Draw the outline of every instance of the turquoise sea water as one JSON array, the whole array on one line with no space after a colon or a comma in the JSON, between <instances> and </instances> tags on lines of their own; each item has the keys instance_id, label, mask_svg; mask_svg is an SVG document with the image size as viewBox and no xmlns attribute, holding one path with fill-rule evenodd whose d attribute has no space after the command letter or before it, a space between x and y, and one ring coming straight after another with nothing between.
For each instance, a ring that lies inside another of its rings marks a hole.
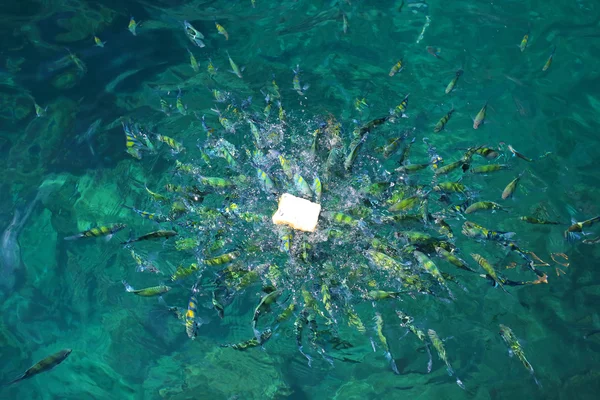
<instances>
[{"instance_id":1,"label":"turquoise sea water","mask_svg":"<svg viewBox=\"0 0 600 400\"><path fill-rule=\"evenodd\" d=\"M571 399L595 399L600 388L600 352L598 225L590 222L581 233L564 235L570 225L600 216L597 169L600 90L598 67L600 12L598 3L586 0L537 2L343 1L202 1L27 1L1 3L0 48L0 383L12 382L38 361L65 348L73 352L56 368L0 389L0 399ZM316 200L297 181L300 175L310 187L317 176L323 182L322 211L316 233L291 232L270 222L283 192ZM530 372L504 342L500 325L510 327L535 373ZM112 238L63 239L92 228L125 224ZM434 174L480 146L497 151L496 159L475 154L448 175ZM466 220L507 235L473 238L460 232ZM452 250L476 272L461 270L435 254L436 245ZM470 253L488 259L508 293L492 284ZM494 211L456 212L456 205L492 200L504 209ZM166 285L172 288L160 297L142 297L125 290L124 280L135 289ZM184 316L192 296L197 303L195 340L187 336ZM177 237L120 244L157 229L176 230ZM454 375L450 377L427 332L432 329L442 341ZM272 337L246 350L223 347L269 333ZM185 33L184 20L204 35L202 48L195 45ZM440 182L460 182L465 190L445 195L435 188ZM414 250L427 254L443 275L419 265ZM424 334L421 341L397 315L397 310L415 318L411 325ZM472 169L491 164L505 165L502 171L476 175ZM144 219L129 207L164 216L165 223ZM172 280L177 267L199 266L188 277ZM176 153L156 135L169 136L186 149ZM455 110L443 130L434 133L434 126L449 110ZM233 252L237 259L217 265L208 259ZM502 200L504 188L520 175L514 195ZM230 187L212 187L205 177L227 178ZM473 119L487 103L484 124L473 130ZM415 206L389 211L400 199L415 199ZM274 189L266 188L257 167L273 179ZM529 224L522 216L559 223L555 225ZM373 300L375 290L397 293L390 298ZM291 179L281 166L278 155L291 162ZM430 164L410 175L395 169ZM124 127L135 135L128 155ZM400 137L398 148L389 154L383 148ZM230 72L229 56L240 70L241 78ZM395 109L409 95L404 117ZM390 69L401 60L403 69L390 77ZM450 94L444 89L463 70ZM127 28L132 16L138 24L134 34ZM218 32L215 21L227 30L228 38ZM259 308L265 295L276 301ZM530 35L523 52L519 47L525 34ZM196 72L190 62L190 51L199 65ZM286 318L281 314L292 304L296 305ZM151 197L145 187L165 198ZM356 146L356 160L347 157Z\"/></svg>"}]
</instances>

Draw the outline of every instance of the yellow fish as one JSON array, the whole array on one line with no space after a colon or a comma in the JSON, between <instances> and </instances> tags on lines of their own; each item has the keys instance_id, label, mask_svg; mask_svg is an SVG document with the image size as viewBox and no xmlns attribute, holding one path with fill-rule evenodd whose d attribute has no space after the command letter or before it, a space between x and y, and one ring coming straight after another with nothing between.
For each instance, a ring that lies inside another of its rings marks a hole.
<instances>
[{"instance_id":1,"label":"yellow fish","mask_svg":"<svg viewBox=\"0 0 600 400\"><path fill-rule=\"evenodd\" d=\"M101 41L101 40L98 36L94 36L95 45L98 47L99 47L103 48L106 42Z\"/></svg>"}]
</instances>

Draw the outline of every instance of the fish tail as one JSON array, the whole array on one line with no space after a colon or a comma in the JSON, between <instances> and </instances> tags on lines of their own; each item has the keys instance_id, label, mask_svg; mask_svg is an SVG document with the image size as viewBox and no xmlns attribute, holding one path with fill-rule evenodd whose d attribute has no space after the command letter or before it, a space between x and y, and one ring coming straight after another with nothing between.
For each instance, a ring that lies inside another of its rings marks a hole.
<instances>
[{"instance_id":1,"label":"fish tail","mask_svg":"<svg viewBox=\"0 0 600 400\"><path fill-rule=\"evenodd\" d=\"M502 283L498 280L494 280L494 281L505 293L510 294L510 292L508 292Z\"/></svg>"},{"instance_id":2,"label":"fish tail","mask_svg":"<svg viewBox=\"0 0 600 400\"><path fill-rule=\"evenodd\" d=\"M84 236L80 233L75 235L69 236L64 238L64 240L69 241L77 240L78 239L83 237Z\"/></svg>"},{"instance_id":3,"label":"fish tail","mask_svg":"<svg viewBox=\"0 0 600 400\"><path fill-rule=\"evenodd\" d=\"M592 224L600 221L600 216L596 216L598 217L595 217L585 222L589 223L589 225L588 226Z\"/></svg>"},{"instance_id":4,"label":"fish tail","mask_svg":"<svg viewBox=\"0 0 600 400\"><path fill-rule=\"evenodd\" d=\"M533 376L534 381L539 388L541 389L543 387L541 383L538 380L533 372L533 369L531 372L532 378Z\"/></svg>"},{"instance_id":5,"label":"fish tail","mask_svg":"<svg viewBox=\"0 0 600 400\"><path fill-rule=\"evenodd\" d=\"M125 287L125 290L128 292L133 292L135 289L124 280L122 282Z\"/></svg>"},{"instance_id":6,"label":"fish tail","mask_svg":"<svg viewBox=\"0 0 600 400\"><path fill-rule=\"evenodd\" d=\"M311 367L312 367L312 358L303 351L303 347L301 346L300 345L298 349L302 355L307 358L308 362L308 366Z\"/></svg>"},{"instance_id":7,"label":"fish tail","mask_svg":"<svg viewBox=\"0 0 600 400\"><path fill-rule=\"evenodd\" d=\"M19 382L23 380L27 377L25 373L14 380L1 385L0 386L0 387L4 387L9 386L15 383Z\"/></svg>"},{"instance_id":8,"label":"fish tail","mask_svg":"<svg viewBox=\"0 0 600 400\"><path fill-rule=\"evenodd\" d=\"M400 375L400 373L393 357L390 351L389 351L385 353L386 360L387 359L389 360L390 366L392 370L396 375Z\"/></svg>"}]
</instances>

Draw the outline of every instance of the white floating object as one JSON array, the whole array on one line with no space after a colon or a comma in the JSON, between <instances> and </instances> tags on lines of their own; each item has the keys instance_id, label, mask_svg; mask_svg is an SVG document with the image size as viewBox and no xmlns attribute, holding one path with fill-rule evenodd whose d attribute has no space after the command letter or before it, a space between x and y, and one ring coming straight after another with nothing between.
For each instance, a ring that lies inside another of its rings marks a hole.
<instances>
[{"instance_id":1,"label":"white floating object","mask_svg":"<svg viewBox=\"0 0 600 400\"><path fill-rule=\"evenodd\" d=\"M312 232L316 230L318 219L321 209L321 205L302 198L297 197L287 193L284 193L280 198L277 211L275 213L272 218L273 223L277 225L287 225L294 229L303 231Z\"/></svg>"}]
</instances>

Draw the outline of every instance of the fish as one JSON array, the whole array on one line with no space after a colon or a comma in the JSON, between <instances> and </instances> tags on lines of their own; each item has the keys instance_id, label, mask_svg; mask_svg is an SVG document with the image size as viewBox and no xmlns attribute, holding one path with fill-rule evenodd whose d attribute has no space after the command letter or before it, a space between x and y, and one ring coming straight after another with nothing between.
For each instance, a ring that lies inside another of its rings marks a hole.
<instances>
[{"instance_id":1,"label":"fish","mask_svg":"<svg viewBox=\"0 0 600 400\"><path fill-rule=\"evenodd\" d=\"M407 94L398 106L397 106L392 110L390 110L390 115L399 115L403 118L408 118L408 116L405 112L407 108L408 103L408 99L410 94Z\"/></svg>"},{"instance_id":2,"label":"fish","mask_svg":"<svg viewBox=\"0 0 600 400\"><path fill-rule=\"evenodd\" d=\"M347 34L349 26L349 24L345 13L342 13L342 20L343 24L342 26L342 30L344 34Z\"/></svg>"},{"instance_id":3,"label":"fish","mask_svg":"<svg viewBox=\"0 0 600 400\"><path fill-rule=\"evenodd\" d=\"M388 158L391 155L396 151L403 140L404 138L401 136L398 137L390 139L386 145L380 148L376 149L377 150L381 150L383 153L384 158Z\"/></svg>"},{"instance_id":4,"label":"fish","mask_svg":"<svg viewBox=\"0 0 600 400\"><path fill-rule=\"evenodd\" d=\"M204 260L204 264L208 265L209 266L218 266L226 264L231 262L238 258L241 254L238 250L227 253L225 253L221 255L211 258L207 259Z\"/></svg>"},{"instance_id":5,"label":"fish","mask_svg":"<svg viewBox=\"0 0 600 400\"><path fill-rule=\"evenodd\" d=\"M69 53L68 59L75 65L80 72L84 74L87 72L87 68L85 64L77 55L72 53L71 51L67 49Z\"/></svg>"},{"instance_id":6,"label":"fish","mask_svg":"<svg viewBox=\"0 0 600 400\"><path fill-rule=\"evenodd\" d=\"M187 49L188 52L190 57L190 64L194 72L199 72L199 65L194 55L191 51L192 50Z\"/></svg>"},{"instance_id":7,"label":"fish","mask_svg":"<svg viewBox=\"0 0 600 400\"><path fill-rule=\"evenodd\" d=\"M551 53L542 69L543 72L547 71L552 64L556 49L556 46L554 45Z\"/></svg>"},{"instance_id":8,"label":"fish","mask_svg":"<svg viewBox=\"0 0 600 400\"><path fill-rule=\"evenodd\" d=\"M500 330L500 334L509 349L509 355L516 355L517 357L532 376L536 384L541 387L540 384L535 376L535 372L532 366L526 358L520 342L509 327L503 324L499 324Z\"/></svg>"},{"instance_id":9,"label":"fish","mask_svg":"<svg viewBox=\"0 0 600 400\"><path fill-rule=\"evenodd\" d=\"M474 119L473 126L474 129L478 129L483 124L486 116L486 112L488 104L487 102L486 102Z\"/></svg>"},{"instance_id":10,"label":"fish","mask_svg":"<svg viewBox=\"0 0 600 400\"><path fill-rule=\"evenodd\" d=\"M446 364L448 373L450 376L455 375L457 385L463 389L465 389L465 387L461 380L456 376L452 367L447 357L445 348L442 341L437 334L433 329L428 329L428 335L433 346L436 350L441 360Z\"/></svg>"},{"instance_id":11,"label":"fish","mask_svg":"<svg viewBox=\"0 0 600 400\"><path fill-rule=\"evenodd\" d=\"M187 278L188 277L193 274L199 270L198 264L194 263L193 263L188 266L189 267L178 266L176 270L171 277L171 281L175 282L175 281Z\"/></svg>"},{"instance_id":12,"label":"fish","mask_svg":"<svg viewBox=\"0 0 600 400\"><path fill-rule=\"evenodd\" d=\"M519 47L521 52L522 52L527 48L529 40L530 33L529 29L526 34L523 37L520 43Z\"/></svg>"},{"instance_id":13,"label":"fish","mask_svg":"<svg viewBox=\"0 0 600 400\"><path fill-rule=\"evenodd\" d=\"M309 88L309 85L306 85L302 86L300 82L299 73L300 75L300 69L298 64L295 69L293 69L294 74L293 81L293 89L301 96L303 96L305 91Z\"/></svg>"},{"instance_id":14,"label":"fish","mask_svg":"<svg viewBox=\"0 0 600 400\"><path fill-rule=\"evenodd\" d=\"M179 112L179 113L183 115L187 115L187 106L184 105L182 99L182 92L180 88L179 90L176 102L176 108Z\"/></svg>"},{"instance_id":15,"label":"fish","mask_svg":"<svg viewBox=\"0 0 600 400\"><path fill-rule=\"evenodd\" d=\"M78 135L76 140L77 144L81 145L84 141L87 142L90 153L95 157L95 152L92 146L92 139L97 131L99 127L102 122L102 118L98 118L92 123L84 133Z\"/></svg>"},{"instance_id":16,"label":"fish","mask_svg":"<svg viewBox=\"0 0 600 400\"><path fill-rule=\"evenodd\" d=\"M169 221L169 218L160 214L152 213L146 211L140 210L130 206L126 205L123 206L131 210L142 217L153 221L160 222L165 222Z\"/></svg>"},{"instance_id":17,"label":"fish","mask_svg":"<svg viewBox=\"0 0 600 400\"><path fill-rule=\"evenodd\" d=\"M165 113L166 116L170 116L170 111L172 106L165 100L161 97L160 96L159 101L161 109L162 112Z\"/></svg>"},{"instance_id":18,"label":"fish","mask_svg":"<svg viewBox=\"0 0 600 400\"><path fill-rule=\"evenodd\" d=\"M95 227L91 229L84 231L72 236L65 237L64 240L70 241L75 240L82 238L95 238L99 237L106 236L108 240L117 232L125 228L126 226L125 224L117 223L117 224L106 226Z\"/></svg>"},{"instance_id":19,"label":"fish","mask_svg":"<svg viewBox=\"0 0 600 400\"><path fill-rule=\"evenodd\" d=\"M313 200L317 203L321 203L322 191L322 183L319 177L317 176L316 176L313 181L312 190L313 191L315 196L315 200Z\"/></svg>"},{"instance_id":20,"label":"fish","mask_svg":"<svg viewBox=\"0 0 600 400\"><path fill-rule=\"evenodd\" d=\"M280 232L279 237L280 235L280 244L279 248L281 252L285 253L290 254L292 246L292 242L294 237L293 231L290 229L283 228Z\"/></svg>"},{"instance_id":21,"label":"fish","mask_svg":"<svg viewBox=\"0 0 600 400\"><path fill-rule=\"evenodd\" d=\"M254 311L252 322L252 328L257 338L260 337L260 333L257 331L256 326L261 315L270 311L271 304L274 304L283 292L280 290L275 290L262 297L259 303Z\"/></svg>"},{"instance_id":22,"label":"fish","mask_svg":"<svg viewBox=\"0 0 600 400\"><path fill-rule=\"evenodd\" d=\"M219 108L215 107L214 109L212 108L210 109L214 112L218 114L219 122L227 132L234 133L235 133L235 124L231 122L228 118L226 118Z\"/></svg>"},{"instance_id":23,"label":"fish","mask_svg":"<svg viewBox=\"0 0 600 400\"><path fill-rule=\"evenodd\" d=\"M507 169L510 167L509 166L504 164L488 164L490 165L485 165L471 168L471 173L478 174L486 174L492 172L494 172Z\"/></svg>"},{"instance_id":24,"label":"fish","mask_svg":"<svg viewBox=\"0 0 600 400\"><path fill-rule=\"evenodd\" d=\"M464 184L457 182L439 182L435 187L434 185L433 190L440 192L451 193L462 193L466 192L467 188Z\"/></svg>"},{"instance_id":25,"label":"fish","mask_svg":"<svg viewBox=\"0 0 600 400\"><path fill-rule=\"evenodd\" d=\"M484 258L480 255L475 253L471 253L471 257L479 264L495 283L495 284L501 288L504 292L509 293L505 288L501 280L498 276L495 270L491 264Z\"/></svg>"},{"instance_id":26,"label":"fish","mask_svg":"<svg viewBox=\"0 0 600 400\"><path fill-rule=\"evenodd\" d=\"M257 167L256 170L258 179L261 184L261 187L266 193L271 194L277 194L278 192L274 182L263 170Z\"/></svg>"},{"instance_id":27,"label":"fish","mask_svg":"<svg viewBox=\"0 0 600 400\"><path fill-rule=\"evenodd\" d=\"M215 19L215 25L219 34L223 35L227 41L229 38L229 37L228 33L222 25L220 25Z\"/></svg>"},{"instance_id":28,"label":"fish","mask_svg":"<svg viewBox=\"0 0 600 400\"><path fill-rule=\"evenodd\" d=\"M402 311L396 310L396 313L401 321L399 326L409 329L420 341L425 342L427 336L422 330L417 328L413 325L414 319L413 317L406 314Z\"/></svg>"},{"instance_id":29,"label":"fish","mask_svg":"<svg viewBox=\"0 0 600 400\"><path fill-rule=\"evenodd\" d=\"M104 45L107 43L102 41L101 40L98 36L94 36L94 40L95 44L97 47L104 48Z\"/></svg>"},{"instance_id":30,"label":"fish","mask_svg":"<svg viewBox=\"0 0 600 400\"><path fill-rule=\"evenodd\" d=\"M522 216L518 218L525 222L532 224L553 225L558 225L562 224L560 222L550 221L530 216Z\"/></svg>"},{"instance_id":31,"label":"fish","mask_svg":"<svg viewBox=\"0 0 600 400\"><path fill-rule=\"evenodd\" d=\"M177 235L177 232L172 230L164 230L160 230L154 231L135 238L130 239L120 243L124 245L132 243L142 241L161 238L169 238Z\"/></svg>"},{"instance_id":32,"label":"fish","mask_svg":"<svg viewBox=\"0 0 600 400\"><path fill-rule=\"evenodd\" d=\"M517 157L522 159L528 162L532 162L533 160L525 156L519 152L514 149L511 145L508 145L508 149L513 153L513 156L517 156Z\"/></svg>"},{"instance_id":33,"label":"fish","mask_svg":"<svg viewBox=\"0 0 600 400\"><path fill-rule=\"evenodd\" d=\"M130 19L128 26L128 30L135 36L137 36L136 30L139 24L136 22L134 17L132 16Z\"/></svg>"},{"instance_id":34,"label":"fish","mask_svg":"<svg viewBox=\"0 0 600 400\"><path fill-rule=\"evenodd\" d=\"M242 79L243 77L240 69L232 59L228 52L229 51L226 51L232 71L238 78Z\"/></svg>"},{"instance_id":35,"label":"fish","mask_svg":"<svg viewBox=\"0 0 600 400\"><path fill-rule=\"evenodd\" d=\"M383 332L383 320L381 314L377 311L374 318L375 324L375 330L382 345L384 349L386 358L390 363L392 370L395 374L400 375L400 373L398 369L389 347L387 339Z\"/></svg>"},{"instance_id":36,"label":"fish","mask_svg":"<svg viewBox=\"0 0 600 400\"><path fill-rule=\"evenodd\" d=\"M209 62L207 66L207 71L210 77L213 78L215 77L218 69L214 65L211 58L209 58Z\"/></svg>"},{"instance_id":37,"label":"fish","mask_svg":"<svg viewBox=\"0 0 600 400\"><path fill-rule=\"evenodd\" d=\"M365 109L369 107L368 103L366 102L366 98L356 98L354 101L354 108L360 113L362 113Z\"/></svg>"},{"instance_id":38,"label":"fish","mask_svg":"<svg viewBox=\"0 0 600 400\"><path fill-rule=\"evenodd\" d=\"M221 303L217 298L216 293L216 291L213 291L212 294L212 300L211 300L213 308L216 310L219 318L222 319L224 318L224 307Z\"/></svg>"},{"instance_id":39,"label":"fish","mask_svg":"<svg viewBox=\"0 0 600 400\"><path fill-rule=\"evenodd\" d=\"M155 286L141 289L135 289L124 280L122 282L127 292L135 294L142 297L150 297L159 296L171 290L171 287L164 285Z\"/></svg>"},{"instance_id":40,"label":"fish","mask_svg":"<svg viewBox=\"0 0 600 400\"><path fill-rule=\"evenodd\" d=\"M441 118L435 126L433 130L436 134L443 130L451 117L454 111L453 107L448 113Z\"/></svg>"},{"instance_id":41,"label":"fish","mask_svg":"<svg viewBox=\"0 0 600 400\"><path fill-rule=\"evenodd\" d=\"M467 208L464 212L465 214L469 214L473 213L477 211L486 210L499 210L508 212L508 210L504 207L494 202L488 201L481 201L472 204L469 206Z\"/></svg>"},{"instance_id":42,"label":"fish","mask_svg":"<svg viewBox=\"0 0 600 400\"><path fill-rule=\"evenodd\" d=\"M507 185L503 191L501 196L503 200L505 200L513 196L515 191L516 191L517 185L523 173L520 174L520 175L515 178Z\"/></svg>"},{"instance_id":43,"label":"fish","mask_svg":"<svg viewBox=\"0 0 600 400\"><path fill-rule=\"evenodd\" d=\"M213 96L215 99L215 101L221 103L226 102L229 96L229 93L225 92L222 92L217 89L213 89L212 92Z\"/></svg>"},{"instance_id":44,"label":"fish","mask_svg":"<svg viewBox=\"0 0 600 400\"><path fill-rule=\"evenodd\" d=\"M380 290L371 290L366 293L365 297L368 299L376 301L391 298L395 299L396 298L402 293L400 292L395 292Z\"/></svg>"},{"instance_id":45,"label":"fish","mask_svg":"<svg viewBox=\"0 0 600 400\"><path fill-rule=\"evenodd\" d=\"M449 239L452 239L454 236L453 232L450 226L443 218L439 217L438 217L434 219L434 223L439 226L438 231L441 235L445 236Z\"/></svg>"},{"instance_id":46,"label":"fish","mask_svg":"<svg viewBox=\"0 0 600 400\"><path fill-rule=\"evenodd\" d=\"M581 242L589 245L596 244L600 243L600 236L595 238L589 239L585 239Z\"/></svg>"},{"instance_id":47,"label":"fish","mask_svg":"<svg viewBox=\"0 0 600 400\"><path fill-rule=\"evenodd\" d=\"M3 289L10 290L14 287L15 281L15 272L22 266L21 254L21 250L18 238L22 231L24 226L39 199L40 191L35 199L30 203L22 216L19 211L15 211L12 221L4 231L0 237L0 294Z\"/></svg>"},{"instance_id":48,"label":"fish","mask_svg":"<svg viewBox=\"0 0 600 400\"><path fill-rule=\"evenodd\" d=\"M441 50L440 48L436 48L431 46L427 46L426 48L427 52L433 56L438 59L442 59L440 55L438 54L442 51Z\"/></svg>"},{"instance_id":49,"label":"fish","mask_svg":"<svg viewBox=\"0 0 600 400\"><path fill-rule=\"evenodd\" d=\"M233 344L228 344L220 345L220 347L229 347L235 350L242 351L252 348L257 347L263 344L271 338L272 334L272 330L269 328L259 334L259 337L254 337L248 340L241 342Z\"/></svg>"},{"instance_id":50,"label":"fish","mask_svg":"<svg viewBox=\"0 0 600 400\"><path fill-rule=\"evenodd\" d=\"M294 173L292 179L296 188L297 191L301 193L302 197L308 198L312 198L314 194L313 193L310 187L306 181L302 176L297 173Z\"/></svg>"},{"instance_id":51,"label":"fish","mask_svg":"<svg viewBox=\"0 0 600 400\"><path fill-rule=\"evenodd\" d=\"M198 179L202 184L210 187L222 189L234 186L234 183L230 180L218 177L217 177L198 176Z\"/></svg>"},{"instance_id":52,"label":"fish","mask_svg":"<svg viewBox=\"0 0 600 400\"><path fill-rule=\"evenodd\" d=\"M308 324L308 311L305 307L297 316L294 322L294 327L293 331L296 339L296 343L299 351L303 356L307 358L309 367L310 367L312 362L312 358L303 351L303 344L302 337L304 326Z\"/></svg>"},{"instance_id":53,"label":"fish","mask_svg":"<svg viewBox=\"0 0 600 400\"><path fill-rule=\"evenodd\" d=\"M322 211L320 215L329 220L338 224L352 226L357 226L360 222L349 215L341 212Z\"/></svg>"},{"instance_id":54,"label":"fish","mask_svg":"<svg viewBox=\"0 0 600 400\"><path fill-rule=\"evenodd\" d=\"M465 236L476 239L492 240L493 241L506 242L510 240L515 234L514 232L506 232L492 231L479 225L469 221L465 221L463 225L462 232Z\"/></svg>"},{"instance_id":55,"label":"fish","mask_svg":"<svg viewBox=\"0 0 600 400\"><path fill-rule=\"evenodd\" d=\"M52 369L63 362L71 353L73 349L63 349L51 355L46 357L40 361L35 364L24 372L21 376L10 382L5 385L11 385L26 379L28 379L41 373L46 372Z\"/></svg>"},{"instance_id":56,"label":"fish","mask_svg":"<svg viewBox=\"0 0 600 400\"><path fill-rule=\"evenodd\" d=\"M196 293L198 293L197 283L192 288L192 294L188 301L188 306L186 311L184 320L185 322L186 333L190 339L194 340L196 338L198 330L202 324L203 320L197 316L198 302L197 304Z\"/></svg>"},{"instance_id":57,"label":"fish","mask_svg":"<svg viewBox=\"0 0 600 400\"><path fill-rule=\"evenodd\" d=\"M390 206L388 209L389 212L399 212L408 210L413 208L418 204L420 200L420 196L418 195L414 195L407 198L401 200Z\"/></svg>"},{"instance_id":58,"label":"fish","mask_svg":"<svg viewBox=\"0 0 600 400\"><path fill-rule=\"evenodd\" d=\"M396 64L393 65L389 73L389 76L392 77L399 72L401 72L402 71L404 67L403 64L403 60L399 60Z\"/></svg>"},{"instance_id":59,"label":"fish","mask_svg":"<svg viewBox=\"0 0 600 400\"><path fill-rule=\"evenodd\" d=\"M424 37L424 35L431 22L431 17L428 15L425 16L426 20L418 37L416 41L417 45ZM427 8L427 4L423 2L416 2L408 5L410 6L408 7L414 6L417 4L422 4L426 6ZM413 10L413 12L417 12L415 11Z\"/></svg>"},{"instance_id":60,"label":"fish","mask_svg":"<svg viewBox=\"0 0 600 400\"><path fill-rule=\"evenodd\" d=\"M180 143L176 141L173 138L158 134L157 133L156 138L159 142L165 143L168 147L170 147L173 153L176 154L185 151L185 147Z\"/></svg>"},{"instance_id":61,"label":"fish","mask_svg":"<svg viewBox=\"0 0 600 400\"><path fill-rule=\"evenodd\" d=\"M445 93L448 94L453 91L459 79L462 75L464 73L463 69L460 69L456 71L454 78L450 81L445 90Z\"/></svg>"},{"instance_id":62,"label":"fish","mask_svg":"<svg viewBox=\"0 0 600 400\"><path fill-rule=\"evenodd\" d=\"M468 168L468 164L462 159L459 160L445 165L436 169L435 174L436 176L441 175L447 174L462 166L464 171L465 165L467 169Z\"/></svg>"},{"instance_id":63,"label":"fish","mask_svg":"<svg viewBox=\"0 0 600 400\"><path fill-rule=\"evenodd\" d=\"M495 150L491 148L484 147L480 147L475 153L489 160L494 159L499 156L499 153Z\"/></svg>"},{"instance_id":64,"label":"fish","mask_svg":"<svg viewBox=\"0 0 600 400\"><path fill-rule=\"evenodd\" d=\"M600 216L598 216L581 222L573 221L572 225L564 232L564 235L567 240L572 241L578 237L577 233L583 232L583 228L591 226L596 223L600 221Z\"/></svg>"},{"instance_id":65,"label":"fish","mask_svg":"<svg viewBox=\"0 0 600 400\"><path fill-rule=\"evenodd\" d=\"M428 256L423 253L419 251L414 251L413 254L415 258L423 269L437 280L440 285L449 293L450 297L454 299L454 295L447 285L447 284L443 276L435 264Z\"/></svg>"},{"instance_id":66,"label":"fish","mask_svg":"<svg viewBox=\"0 0 600 400\"><path fill-rule=\"evenodd\" d=\"M420 171L426 168L431 165L433 164L430 163L425 163L421 164L411 164L405 165L395 169L395 171L404 174L409 174Z\"/></svg>"},{"instance_id":67,"label":"fish","mask_svg":"<svg viewBox=\"0 0 600 400\"><path fill-rule=\"evenodd\" d=\"M34 105L36 116L39 118L45 116L47 112L48 108L48 106L47 106L44 108L39 105L35 102L34 101Z\"/></svg>"},{"instance_id":68,"label":"fish","mask_svg":"<svg viewBox=\"0 0 600 400\"><path fill-rule=\"evenodd\" d=\"M361 148L368 135L360 137L355 137L352 141L349 146L349 151L344 161L344 169L348 172L350 172L358 154L359 149Z\"/></svg>"},{"instance_id":69,"label":"fish","mask_svg":"<svg viewBox=\"0 0 600 400\"><path fill-rule=\"evenodd\" d=\"M471 272L476 272L470 268L466 262L452 253L437 245L435 248L437 255L445 259L452 264L461 269Z\"/></svg>"},{"instance_id":70,"label":"fish","mask_svg":"<svg viewBox=\"0 0 600 400\"><path fill-rule=\"evenodd\" d=\"M277 102L278 108L278 117L281 123L284 124L285 124L286 119L286 115L285 111L282 106L282 102L278 100Z\"/></svg>"},{"instance_id":71,"label":"fish","mask_svg":"<svg viewBox=\"0 0 600 400\"><path fill-rule=\"evenodd\" d=\"M197 46L201 48L205 47L205 46L204 42L200 39L204 39L204 35L193 27L188 21L184 21L183 23L186 34L192 43Z\"/></svg>"}]
</instances>

